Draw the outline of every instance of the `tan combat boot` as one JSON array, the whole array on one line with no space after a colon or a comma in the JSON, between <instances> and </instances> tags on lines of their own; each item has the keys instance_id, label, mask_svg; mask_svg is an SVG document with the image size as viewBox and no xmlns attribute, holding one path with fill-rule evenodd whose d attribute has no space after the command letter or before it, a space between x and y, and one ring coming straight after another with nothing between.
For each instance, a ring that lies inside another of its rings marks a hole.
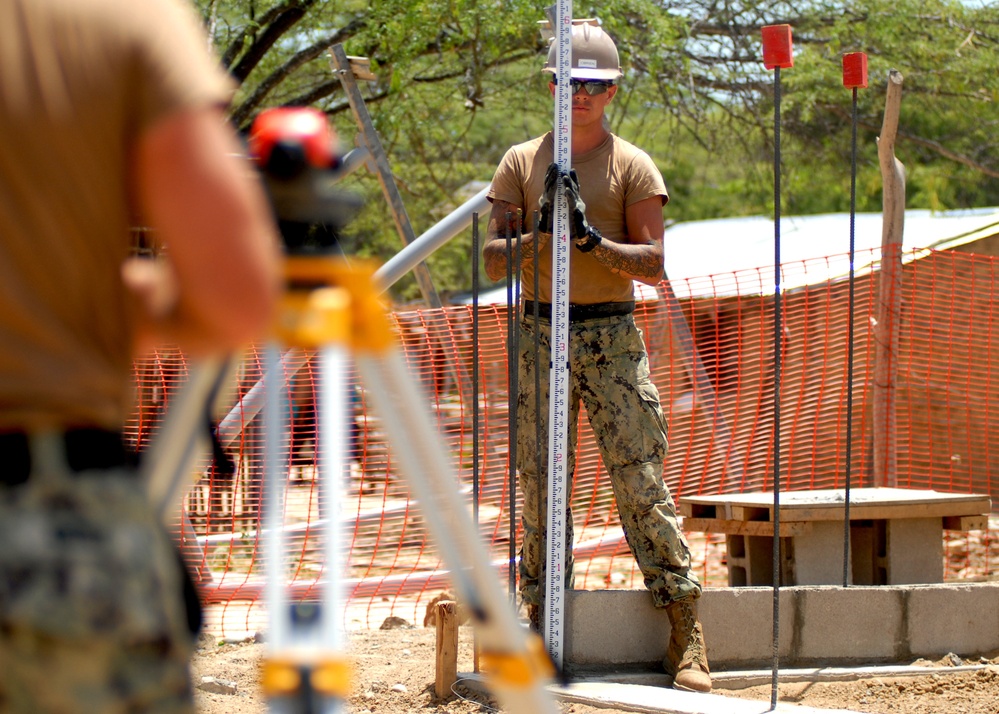
<instances>
[{"instance_id":1,"label":"tan combat boot","mask_svg":"<svg viewBox=\"0 0 999 714\"><path fill-rule=\"evenodd\" d=\"M663 665L666 672L672 676L674 681L674 688L688 691L711 692L712 686L701 625L698 619L694 600L689 598L671 603L666 609L672 628L671 637Z\"/></svg>"}]
</instances>

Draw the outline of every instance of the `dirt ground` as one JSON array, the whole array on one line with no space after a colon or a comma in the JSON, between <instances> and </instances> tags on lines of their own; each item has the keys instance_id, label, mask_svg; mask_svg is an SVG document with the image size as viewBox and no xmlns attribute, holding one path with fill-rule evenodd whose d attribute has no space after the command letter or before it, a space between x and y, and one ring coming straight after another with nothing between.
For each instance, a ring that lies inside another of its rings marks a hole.
<instances>
[{"instance_id":1,"label":"dirt ground","mask_svg":"<svg viewBox=\"0 0 999 714\"><path fill-rule=\"evenodd\" d=\"M915 662L928 668L925 675L888 678L878 677L846 682L783 683L779 689L779 701L819 708L852 710L859 712L902 714L999 714L999 653L989 653L995 656L966 662L948 656L937 662ZM435 667L435 628L401 624L393 629L360 629L349 632L348 654L354 663L353 692L347 710L356 714L410 714L417 711L459 714L497 710L495 702L458 682L451 697L439 698L434 695ZM201 714L263 714L268 709L259 689L259 667L267 645L248 639L240 643L203 636L202 645L192 663L198 709ZM471 627L460 627L458 673L473 671ZM770 702L770 684L737 690L717 689L715 694ZM608 714L635 710L601 708L575 703L561 703L560 711L567 714ZM976 671L953 671L956 664L980 666Z\"/></svg>"},{"instance_id":2,"label":"dirt ground","mask_svg":"<svg viewBox=\"0 0 999 714\"><path fill-rule=\"evenodd\" d=\"M394 602L352 602L346 618L349 657L354 661L353 690L347 709L353 714L410 714L417 712L460 714L496 711L496 703L458 682L451 697L439 698L434 695L436 639L435 627L422 627L424 609L415 598L401 605L402 599ZM782 703L876 714L999 714L999 651L969 662L946 656L939 661L907 663L928 667L926 675L898 677L872 677L854 681L789 683L779 686L779 699ZM259 690L259 668L267 646L235 632L263 627L263 623L230 604L219 609L232 615L233 626L218 626L215 638L203 635L201 647L191 663L195 685L209 679L196 693L199 714L264 714L268 707ZM947 544L946 572L953 581L971 581L994 577L991 564L999 560L999 540L988 537L994 530L957 534ZM721 555L725 541L701 541L696 533L692 537L692 560L716 564L715 580L725 578ZM460 627L458 673L473 672L473 639L471 627ZM769 705L772 687L768 684L736 690L717 687L715 693L723 696L753 699ZM576 703L561 703L561 714L610 714L635 710L602 708ZM400 626L390 629L376 629L391 614ZM956 664L977 666L977 671L955 671ZM664 690L665 703L672 690Z\"/></svg>"},{"instance_id":3,"label":"dirt ground","mask_svg":"<svg viewBox=\"0 0 999 714\"><path fill-rule=\"evenodd\" d=\"M948 673L947 664L934 668L932 674L890 678L877 677L850 682L827 682L783 684L779 686L779 701L820 708L845 709L858 712L904 714L997 714L999 710L999 657L989 660L989 665L976 671ZM719 692L731 696L769 701L771 694L770 684L738 690Z\"/></svg>"}]
</instances>

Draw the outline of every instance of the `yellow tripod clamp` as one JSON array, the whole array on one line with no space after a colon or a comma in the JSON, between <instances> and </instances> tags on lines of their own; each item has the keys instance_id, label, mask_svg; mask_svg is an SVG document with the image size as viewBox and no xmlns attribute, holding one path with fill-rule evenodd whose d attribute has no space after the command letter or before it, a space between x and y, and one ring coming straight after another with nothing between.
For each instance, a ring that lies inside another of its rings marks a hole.
<instances>
[{"instance_id":1,"label":"yellow tripod clamp","mask_svg":"<svg viewBox=\"0 0 999 714\"><path fill-rule=\"evenodd\" d=\"M367 261L352 260L350 264L340 257L294 255L286 258L284 268L287 291L283 298L275 330L279 340L286 345L303 348L316 348L337 342L357 351L382 352L392 346L393 336L386 309L379 298L374 281L375 266Z\"/></svg>"}]
</instances>

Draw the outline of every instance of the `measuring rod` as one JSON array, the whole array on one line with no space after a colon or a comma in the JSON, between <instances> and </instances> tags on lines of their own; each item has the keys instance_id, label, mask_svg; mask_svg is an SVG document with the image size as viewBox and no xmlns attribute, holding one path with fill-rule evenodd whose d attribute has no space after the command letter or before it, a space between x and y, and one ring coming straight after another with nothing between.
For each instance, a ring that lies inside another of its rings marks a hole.
<instances>
[{"instance_id":1,"label":"measuring rod","mask_svg":"<svg viewBox=\"0 0 999 714\"><path fill-rule=\"evenodd\" d=\"M547 525L548 541L543 618L543 633L546 646L555 666L561 670L563 658L565 611L565 568L566 538L566 513L569 496L568 475L568 426L570 386L569 363L569 300L570 266L569 216L563 183L559 180L555 203L552 284L551 362L550 369L548 491ZM567 174L571 166L571 126L572 104L571 81L572 53L572 0L558 0L547 12L553 29L557 52L554 118L554 158L562 174Z\"/></svg>"}]
</instances>

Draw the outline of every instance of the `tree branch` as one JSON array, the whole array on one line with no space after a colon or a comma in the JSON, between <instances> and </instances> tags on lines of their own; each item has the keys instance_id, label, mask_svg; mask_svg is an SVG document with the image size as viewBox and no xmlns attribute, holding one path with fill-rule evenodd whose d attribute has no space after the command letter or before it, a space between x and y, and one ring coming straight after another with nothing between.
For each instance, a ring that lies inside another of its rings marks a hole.
<instances>
[{"instance_id":1,"label":"tree branch","mask_svg":"<svg viewBox=\"0 0 999 714\"><path fill-rule=\"evenodd\" d=\"M252 18L241 28L236 36L230 42L222 56L223 67L230 68L238 55L242 51L247 36L261 27L267 25L293 5L297 4L298 0L287 0L287 2L274 6L258 19Z\"/></svg>"},{"instance_id":2,"label":"tree branch","mask_svg":"<svg viewBox=\"0 0 999 714\"><path fill-rule=\"evenodd\" d=\"M214 35L217 22L218 4L218 0L212 0L208 11L207 36L208 51L212 53L214 46Z\"/></svg>"},{"instance_id":3,"label":"tree branch","mask_svg":"<svg viewBox=\"0 0 999 714\"><path fill-rule=\"evenodd\" d=\"M262 32L241 57L231 72L235 79L241 83L245 80L267 52L288 30L302 19L316 0L298 0L297 2L289 3L285 10L278 15Z\"/></svg>"},{"instance_id":4,"label":"tree branch","mask_svg":"<svg viewBox=\"0 0 999 714\"><path fill-rule=\"evenodd\" d=\"M947 148L938 142L901 131L897 131L897 137L913 144L927 148L947 159L966 166L987 176L994 178L999 178L999 171L984 165L966 156L957 153ZM828 105L827 110L846 119L851 120L850 114L837 105ZM878 127L871 122L858 119L858 126L871 131L877 131Z\"/></svg>"},{"instance_id":5,"label":"tree branch","mask_svg":"<svg viewBox=\"0 0 999 714\"><path fill-rule=\"evenodd\" d=\"M349 24L310 46L296 53L284 63L260 82L239 106L232 111L232 120L237 125L243 124L253 112L276 87L295 70L306 63L320 56L333 45L341 42L354 34L366 24L364 18L355 18Z\"/></svg>"}]
</instances>

